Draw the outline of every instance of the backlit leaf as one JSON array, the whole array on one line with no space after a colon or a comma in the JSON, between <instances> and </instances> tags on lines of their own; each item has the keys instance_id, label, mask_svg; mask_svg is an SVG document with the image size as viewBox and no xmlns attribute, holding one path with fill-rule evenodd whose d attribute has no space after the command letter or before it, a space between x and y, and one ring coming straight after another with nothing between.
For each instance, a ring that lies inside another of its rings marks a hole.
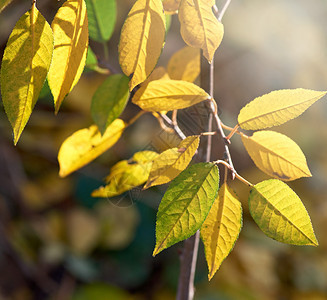
<instances>
[{"instance_id":1,"label":"backlit leaf","mask_svg":"<svg viewBox=\"0 0 327 300\"><path fill-rule=\"evenodd\" d=\"M291 188L281 181L274 179L270 179L257 184L251 190L249 198L249 207L251 215L262 231L268 236L278 241L285 243L297 245L318 245L312 226L310 218L305 208L300 199Z\"/></svg>"},{"instance_id":2,"label":"backlit leaf","mask_svg":"<svg viewBox=\"0 0 327 300\"><path fill-rule=\"evenodd\" d=\"M209 96L204 90L192 83L186 81L176 80L157 80L149 82L149 83L144 90L142 89L137 91L132 99L133 103L141 107L143 110L155 112L162 111L168 111L176 109L181 109L189 107L196 104L209 98Z\"/></svg>"},{"instance_id":3,"label":"backlit leaf","mask_svg":"<svg viewBox=\"0 0 327 300\"><path fill-rule=\"evenodd\" d=\"M85 0L87 9L87 13L89 26L89 32L90 38L96 41L104 43L109 40L113 32L116 20L116 0Z\"/></svg>"},{"instance_id":4,"label":"backlit leaf","mask_svg":"<svg viewBox=\"0 0 327 300\"><path fill-rule=\"evenodd\" d=\"M30 116L35 105L44 83L50 66L53 48L53 36L51 28L34 4L30 11L26 12L17 22L9 38L4 54L1 66L1 91L3 104L7 115L13 129L14 137L14 143L17 144L21 134Z\"/></svg>"},{"instance_id":5,"label":"backlit leaf","mask_svg":"<svg viewBox=\"0 0 327 300\"><path fill-rule=\"evenodd\" d=\"M130 90L133 90L133 88L144 81L150 74L154 68L160 55L164 43L165 33L165 17L163 12L163 8L161 0L137 0L129 13L127 18L122 28L119 46L119 63L124 73L131 78L130 85Z\"/></svg>"},{"instance_id":6,"label":"backlit leaf","mask_svg":"<svg viewBox=\"0 0 327 300\"><path fill-rule=\"evenodd\" d=\"M64 98L77 83L83 71L85 64L88 46L88 24L86 12L86 6L84 0L67 0L59 9L51 25L54 35L54 47L52 63L49 71L48 78L49 85L54 98L56 113L58 111Z\"/></svg>"},{"instance_id":7,"label":"backlit leaf","mask_svg":"<svg viewBox=\"0 0 327 300\"><path fill-rule=\"evenodd\" d=\"M217 198L212 206L206 219L201 228L201 238L204 244L205 250L205 254L209 272L208 275L209 280L211 280L223 261L231 251L239 235L242 225L242 209L241 204L233 191L224 183L219 189Z\"/></svg>"},{"instance_id":8,"label":"backlit leaf","mask_svg":"<svg viewBox=\"0 0 327 300\"><path fill-rule=\"evenodd\" d=\"M129 97L129 92L128 85L129 81L128 77L119 74L115 74L107 78L96 91L93 97L91 107L91 114L94 121L103 135L106 129L114 120L120 116L126 105Z\"/></svg>"},{"instance_id":9,"label":"backlit leaf","mask_svg":"<svg viewBox=\"0 0 327 300\"><path fill-rule=\"evenodd\" d=\"M171 181L183 171L187 167L195 153L199 145L200 140L199 136L189 136L182 141L178 146L179 147L169 149L160 154L154 161L150 173L148 181L144 187L145 189L156 185L164 184Z\"/></svg>"},{"instance_id":10,"label":"backlit leaf","mask_svg":"<svg viewBox=\"0 0 327 300\"><path fill-rule=\"evenodd\" d=\"M163 7L166 14L173 14L177 13L177 11L179 7L181 0L162 0L163 3Z\"/></svg>"},{"instance_id":11,"label":"backlit leaf","mask_svg":"<svg viewBox=\"0 0 327 300\"><path fill-rule=\"evenodd\" d=\"M279 125L297 117L301 114L314 103L326 94L325 92L303 89L299 88L300 89L294 89L278 90L257 98L252 101L243 108L241 110L238 117L238 122L241 128L248 130L257 130Z\"/></svg>"},{"instance_id":12,"label":"backlit leaf","mask_svg":"<svg viewBox=\"0 0 327 300\"><path fill-rule=\"evenodd\" d=\"M224 30L223 24L219 22L213 13L212 8L216 1L212 0L181 0L178 15L181 25L181 35L184 40L189 46L202 49L204 57L210 62L212 61L215 51L219 46L223 38Z\"/></svg>"},{"instance_id":13,"label":"backlit leaf","mask_svg":"<svg viewBox=\"0 0 327 300\"><path fill-rule=\"evenodd\" d=\"M11 0L0 0L0 14L4 8L13 1Z\"/></svg>"},{"instance_id":14,"label":"backlit leaf","mask_svg":"<svg viewBox=\"0 0 327 300\"><path fill-rule=\"evenodd\" d=\"M192 82L199 76L200 72L200 51L199 49L186 46L174 54L169 61L167 69L169 75L171 79L179 80L183 80L187 81Z\"/></svg>"},{"instance_id":15,"label":"backlit leaf","mask_svg":"<svg viewBox=\"0 0 327 300\"><path fill-rule=\"evenodd\" d=\"M115 144L118 141L124 130L126 125L122 120L116 119L107 129L102 137L96 125L93 125L89 127L78 131L73 134L64 141L59 151L58 158L60 169L59 176L64 177L84 166L102 154Z\"/></svg>"},{"instance_id":16,"label":"backlit leaf","mask_svg":"<svg viewBox=\"0 0 327 300\"><path fill-rule=\"evenodd\" d=\"M153 253L153 257L166 248L193 235L199 229L206 218L213 203L217 195L219 184L219 174L217 166L211 163L199 163L189 167L173 180L170 185L160 203L157 215L156 228L156 245Z\"/></svg>"},{"instance_id":17,"label":"backlit leaf","mask_svg":"<svg viewBox=\"0 0 327 300\"><path fill-rule=\"evenodd\" d=\"M99 188L92 193L92 197L97 197L108 198L120 195L122 193L140 185L146 182L148 178L153 160L159 155L155 152L151 151L142 151L137 153L129 160L124 160L119 162L111 168L109 176L108 175L106 179L107 185Z\"/></svg>"},{"instance_id":18,"label":"backlit leaf","mask_svg":"<svg viewBox=\"0 0 327 300\"><path fill-rule=\"evenodd\" d=\"M312 176L306 162L306 159L303 153L297 144L292 140L283 134L272 131L258 131L253 134L253 136L248 137L243 135L242 138L243 143L247 151L258 168L269 175L276 178L284 180L294 180L303 177L310 177Z\"/></svg>"}]
</instances>

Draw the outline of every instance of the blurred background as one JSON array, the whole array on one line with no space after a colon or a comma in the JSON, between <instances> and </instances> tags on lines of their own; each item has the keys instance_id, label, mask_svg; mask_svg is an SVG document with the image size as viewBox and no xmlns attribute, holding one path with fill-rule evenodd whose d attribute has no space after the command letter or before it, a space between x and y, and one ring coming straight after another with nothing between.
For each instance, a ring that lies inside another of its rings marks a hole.
<instances>
[{"instance_id":1,"label":"blurred background","mask_svg":"<svg viewBox=\"0 0 327 300\"><path fill-rule=\"evenodd\" d=\"M0 111L0 299L155 299L174 299L179 271L179 255L182 244L171 247L153 259L152 255L155 239L155 220L157 207L167 186L156 187L146 191L136 188L115 199L94 199L89 194L101 185L111 166L119 160L130 158L136 151L147 149L163 150L174 142L174 136L165 135L153 117L145 115L126 131L121 139L114 147L85 167L63 179L58 177L57 153L63 141L75 131L91 125L90 106L93 93L106 77L86 68L80 81L63 103L58 116L54 115L53 102L49 89L45 87L17 146L13 146L12 131L1 102ZM196 288L195 299L261 299L327 299L327 106L325 97L297 119L274 129L287 135L299 144L306 156L313 177L294 181L289 184L301 198L309 213L320 245L316 248L284 245L266 237L250 217L247 204L248 188L238 182L231 183L241 200L244 212L243 229L234 249L209 284L202 244L200 248L195 282ZM234 0L231 4L223 20L226 35L216 54L215 65L215 98L218 104L221 118L226 125L235 126L239 109L256 97L277 89L301 87L318 90L327 90L327 2L323 0L274 0ZM268 178L257 169L244 150L239 137L235 135L232 139L231 150L234 164L239 173L254 184ZM30 8L30 0L15 0L0 14L0 58L8 38L18 18ZM118 1L118 16L114 34L108 44L111 66L120 71L117 58L119 36L122 24L134 0ZM179 34L179 21L174 15L159 65L165 66L171 55L184 46ZM62 1L42 0L37 3L38 8L50 24ZM127 121L139 110L130 103L122 116ZM91 46L99 60L103 57L103 50L100 44L91 41ZM186 121L185 130L193 130ZM219 8L225 1L217 1Z\"/></svg>"}]
</instances>

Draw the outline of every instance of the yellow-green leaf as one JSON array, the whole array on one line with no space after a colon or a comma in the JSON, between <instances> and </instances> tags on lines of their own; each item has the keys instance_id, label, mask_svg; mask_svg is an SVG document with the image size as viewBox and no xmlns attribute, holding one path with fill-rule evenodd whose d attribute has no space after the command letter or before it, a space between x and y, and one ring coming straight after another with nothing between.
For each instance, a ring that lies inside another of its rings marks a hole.
<instances>
[{"instance_id":1,"label":"yellow-green leaf","mask_svg":"<svg viewBox=\"0 0 327 300\"><path fill-rule=\"evenodd\" d=\"M312 226L310 218L303 204L300 199L291 188L281 181L274 179L270 179L262 182L254 186L251 190L249 198L249 207L251 215L262 231L268 236L278 241L285 243L297 245L310 245L317 246L318 244Z\"/></svg>"},{"instance_id":2,"label":"yellow-green leaf","mask_svg":"<svg viewBox=\"0 0 327 300\"><path fill-rule=\"evenodd\" d=\"M161 0L137 0L129 13L127 18L122 28L119 46L119 63L124 73L131 78L130 85L130 90L133 90L133 88L144 81L150 74L154 68L161 53L165 37L165 17L163 12L163 8Z\"/></svg>"},{"instance_id":3,"label":"yellow-green leaf","mask_svg":"<svg viewBox=\"0 0 327 300\"><path fill-rule=\"evenodd\" d=\"M116 119L107 129L102 137L96 125L93 125L89 127L78 131L73 134L64 141L59 151L58 158L60 169L59 176L64 177L84 166L105 152L117 142L125 129L126 125L121 119Z\"/></svg>"},{"instance_id":4,"label":"yellow-green leaf","mask_svg":"<svg viewBox=\"0 0 327 300\"><path fill-rule=\"evenodd\" d=\"M49 71L48 78L49 85L54 98L55 110L57 113L65 97L77 83L83 71L85 64L88 46L88 24L86 12L86 6L84 0L67 0L59 9L51 25L54 35L54 48L52 64Z\"/></svg>"},{"instance_id":5,"label":"yellow-green leaf","mask_svg":"<svg viewBox=\"0 0 327 300\"><path fill-rule=\"evenodd\" d=\"M91 110L91 114L94 121L98 127L102 134L103 134L108 126L117 118L118 118L123 111L127 103L129 96L128 84L129 80L127 77L121 74L116 74L108 77L100 86L96 91L92 99Z\"/></svg>"},{"instance_id":6,"label":"yellow-green leaf","mask_svg":"<svg viewBox=\"0 0 327 300\"><path fill-rule=\"evenodd\" d=\"M200 51L199 49L186 46L174 54L169 61L167 69L169 77L176 80L183 80L187 81L192 82L199 76L200 72Z\"/></svg>"},{"instance_id":7,"label":"yellow-green leaf","mask_svg":"<svg viewBox=\"0 0 327 300\"><path fill-rule=\"evenodd\" d=\"M258 130L280 125L299 116L314 103L325 95L327 92L317 91L299 88L295 89L277 90L254 99L243 108L241 110L238 117L238 123L240 127L246 130Z\"/></svg>"},{"instance_id":8,"label":"yellow-green leaf","mask_svg":"<svg viewBox=\"0 0 327 300\"><path fill-rule=\"evenodd\" d=\"M181 27L180 31L183 39L189 46L202 49L204 57L210 62L212 61L215 51L219 46L223 38L224 32L224 28L222 23L218 21L214 14L211 7L215 4L215 0L181 0L178 15L180 21Z\"/></svg>"},{"instance_id":9,"label":"yellow-green leaf","mask_svg":"<svg viewBox=\"0 0 327 300\"><path fill-rule=\"evenodd\" d=\"M219 174L217 166L211 163L198 163L187 168L172 181L160 203L157 215L156 228L156 245L152 256L158 255L158 253L174 244L191 236L199 229L206 218L213 203L217 195L219 184Z\"/></svg>"},{"instance_id":10,"label":"yellow-green leaf","mask_svg":"<svg viewBox=\"0 0 327 300\"><path fill-rule=\"evenodd\" d=\"M270 176L286 181L293 180L303 177L312 177L311 173L307 165L306 158L298 145L292 140L283 134L272 131L261 131L253 133L253 136L248 137L242 134L242 141L247 151L258 168Z\"/></svg>"},{"instance_id":11,"label":"yellow-green leaf","mask_svg":"<svg viewBox=\"0 0 327 300\"><path fill-rule=\"evenodd\" d=\"M163 4L163 7L166 14L176 14L180 4L181 0L162 0Z\"/></svg>"},{"instance_id":12,"label":"yellow-green leaf","mask_svg":"<svg viewBox=\"0 0 327 300\"><path fill-rule=\"evenodd\" d=\"M4 8L13 1L11 0L0 0L0 14Z\"/></svg>"},{"instance_id":13,"label":"yellow-green leaf","mask_svg":"<svg viewBox=\"0 0 327 300\"><path fill-rule=\"evenodd\" d=\"M186 108L196 104L209 98L209 96L204 90L192 83L186 81L176 80L156 80L149 82L145 89L138 90L135 94L132 99L133 103L139 106L144 110L154 112L163 111L167 111Z\"/></svg>"},{"instance_id":14,"label":"yellow-green leaf","mask_svg":"<svg viewBox=\"0 0 327 300\"><path fill-rule=\"evenodd\" d=\"M208 266L208 277L210 281L223 261L232 250L241 230L242 224L242 209L241 204L234 192L224 183L219 189L217 198L212 206L206 219L201 228L201 238L204 244L206 261Z\"/></svg>"},{"instance_id":15,"label":"yellow-green leaf","mask_svg":"<svg viewBox=\"0 0 327 300\"><path fill-rule=\"evenodd\" d=\"M153 160L159 155L155 152L151 151L142 151L137 153L129 160L124 160L119 162L111 168L110 173L107 177L106 180L107 185L93 191L92 196L95 197L108 198L120 195L122 193L140 185L147 181L152 164Z\"/></svg>"},{"instance_id":16,"label":"yellow-green leaf","mask_svg":"<svg viewBox=\"0 0 327 300\"><path fill-rule=\"evenodd\" d=\"M53 48L53 35L49 25L33 3L32 9L22 16L16 24L9 38L4 54L1 66L1 89L2 99L6 113L13 129L14 135L14 143L17 143L24 128L32 112L42 88L50 66Z\"/></svg>"},{"instance_id":17,"label":"yellow-green leaf","mask_svg":"<svg viewBox=\"0 0 327 300\"><path fill-rule=\"evenodd\" d=\"M171 181L183 171L187 167L195 153L199 145L200 140L199 136L189 136L182 141L178 146L179 147L169 149L160 154L153 162L152 168L147 182L144 189L157 185L164 184Z\"/></svg>"}]
</instances>

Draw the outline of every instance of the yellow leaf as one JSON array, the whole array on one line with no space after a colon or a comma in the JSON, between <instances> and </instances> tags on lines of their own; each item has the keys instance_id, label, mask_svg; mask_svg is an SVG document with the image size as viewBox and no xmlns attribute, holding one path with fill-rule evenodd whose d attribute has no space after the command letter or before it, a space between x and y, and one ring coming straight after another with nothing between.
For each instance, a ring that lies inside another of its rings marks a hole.
<instances>
[{"instance_id":1,"label":"yellow leaf","mask_svg":"<svg viewBox=\"0 0 327 300\"><path fill-rule=\"evenodd\" d=\"M125 192L146 182L147 181L152 164L153 160L159 155L155 152L151 151L142 151L135 154L130 160L124 160L119 162L111 168L110 173L107 177L106 180L107 185L100 188L92 192L92 197L108 198L117 196Z\"/></svg>"},{"instance_id":2,"label":"yellow leaf","mask_svg":"<svg viewBox=\"0 0 327 300\"><path fill-rule=\"evenodd\" d=\"M186 81L176 80L157 80L149 82L149 83L144 90L142 89L137 91L132 99L133 103L139 106L144 110L153 112L164 111L168 111L176 109L181 109L189 107L196 104L209 98L209 96L204 90L192 83Z\"/></svg>"},{"instance_id":3,"label":"yellow leaf","mask_svg":"<svg viewBox=\"0 0 327 300\"><path fill-rule=\"evenodd\" d=\"M130 90L133 90L133 88L144 81L150 74L154 68L161 53L165 37L165 17L163 12L163 8L161 0L137 0L128 15L121 32L119 47L119 62L122 69L126 75L131 77L130 86Z\"/></svg>"},{"instance_id":4,"label":"yellow leaf","mask_svg":"<svg viewBox=\"0 0 327 300\"><path fill-rule=\"evenodd\" d=\"M297 117L301 114L314 103L325 95L327 92L316 91L312 90L297 88L299 89L294 89L278 90L254 99L241 110L238 117L238 122L241 128L248 130L257 130L279 125Z\"/></svg>"},{"instance_id":5,"label":"yellow leaf","mask_svg":"<svg viewBox=\"0 0 327 300\"><path fill-rule=\"evenodd\" d=\"M9 38L4 54L1 67L1 89L2 99L5 110L14 132L14 143L17 144L21 134L31 114L40 93L50 66L53 47L53 35L49 25L37 9L34 4L31 9L22 16L16 24Z\"/></svg>"},{"instance_id":6,"label":"yellow leaf","mask_svg":"<svg viewBox=\"0 0 327 300\"><path fill-rule=\"evenodd\" d=\"M169 75L171 79L179 80L183 80L187 81L192 82L199 76L200 72L200 51L199 49L186 46L174 54L169 61L167 69Z\"/></svg>"},{"instance_id":7,"label":"yellow leaf","mask_svg":"<svg viewBox=\"0 0 327 300\"><path fill-rule=\"evenodd\" d=\"M88 128L83 129L76 132L65 140L59 151L58 158L60 169L59 176L64 177L84 166L105 152L117 142L125 129L126 125L121 119L116 119L106 130L102 137L96 125L93 125Z\"/></svg>"},{"instance_id":8,"label":"yellow leaf","mask_svg":"<svg viewBox=\"0 0 327 300\"><path fill-rule=\"evenodd\" d=\"M144 189L148 188L152 186L163 184L169 182L179 175L188 165L192 159L199 145L200 140L199 136L189 136L182 141L178 146L179 147L169 149L160 154L153 162L152 168L150 172L149 178L144 188Z\"/></svg>"},{"instance_id":9,"label":"yellow leaf","mask_svg":"<svg viewBox=\"0 0 327 300\"><path fill-rule=\"evenodd\" d=\"M57 113L65 96L71 91L78 81L83 71L85 64L88 46L88 24L86 12L86 6L84 0L67 0L57 12L51 25L54 35L54 49L52 62L48 76L48 82L54 98L56 114Z\"/></svg>"},{"instance_id":10,"label":"yellow leaf","mask_svg":"<svg viewBox=\"0 0 327 300\"><path fill-rule=\"evenodd\" d=\"M179 7L181 0L163 0L163 7L166 14L173 14L177 13L177 11Z\"/></svg>"},{"instance_id":11,"label":"yellow leaf","mask_svg":"<svg viewBox=\"0 0 327 300\"><path fill-rule=\"evenodd\" d=\"M216 2L213 0L181 0L178 15L181 25L181 35L184 40L189 46L202 49L204 57L211 63L216 50L219 46L223 38L224 32L223 24L218 21L212 11L212 7Z\"/></svg>"},{"instance_id":12,"label":"yellow leaf","mask_svg":"<svg viewBox=\"0 0 327 300\"><path fill-rule=\"evenodd\" d=\"M211 280L223 261L231 251L239 235L242 225L242 209L241 204L233 191L224 183L219 189L217 198L212 206L206 219L201 228L201 238L204 244L205 250L205 255L209 271L208 276L209 280Z\"/></svg>"},{"instance_id":13,"label":"yellow leaf","mask_svg":"<svg viewBox=\"0 0 327 300\"><path fill-rule=\"evenodd\" d=\"M308 168L304 154L296 143L285 135L271 131L261 131L253 133L253 136L248 137L242 134L242 141L247 151L258 168L267 174L271 176L285 181L294 180L301 177L308 177L312 176Z\"/></svg>"}]
</instances>

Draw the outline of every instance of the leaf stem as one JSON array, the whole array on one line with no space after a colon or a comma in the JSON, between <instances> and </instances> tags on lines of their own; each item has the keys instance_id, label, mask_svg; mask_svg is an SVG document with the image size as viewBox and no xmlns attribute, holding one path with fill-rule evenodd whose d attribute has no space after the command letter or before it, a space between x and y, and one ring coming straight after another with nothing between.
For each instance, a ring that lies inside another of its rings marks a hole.
<instances>
[{"instance_id":1,"label":"leaf stem","mask_svg":"<svg viewBox=\"0 0 327 300\"><path fill-rule=\"evenodd\" d=\"M185 135L181 130L176 121L175 125L174 122L165 114L160 114L160 115L169 125L173 127L174 130L179 137L184 140L186 137Z\"/></svg>"},{"instance_id":2,"label":"leaf stem","mask_svg":"<svg viewBox=\"0 0 327 300\"><path fill-rule=\"evenodd\" d=\"M254 185L248 181L236 172L236 170L230 165L225 161L223 160L216 160L218 161L213 162L217 164L222 164L230 170L232 171L236 178L240 180L242 182L251 187Z\"/></svg>"}]
</instances>

